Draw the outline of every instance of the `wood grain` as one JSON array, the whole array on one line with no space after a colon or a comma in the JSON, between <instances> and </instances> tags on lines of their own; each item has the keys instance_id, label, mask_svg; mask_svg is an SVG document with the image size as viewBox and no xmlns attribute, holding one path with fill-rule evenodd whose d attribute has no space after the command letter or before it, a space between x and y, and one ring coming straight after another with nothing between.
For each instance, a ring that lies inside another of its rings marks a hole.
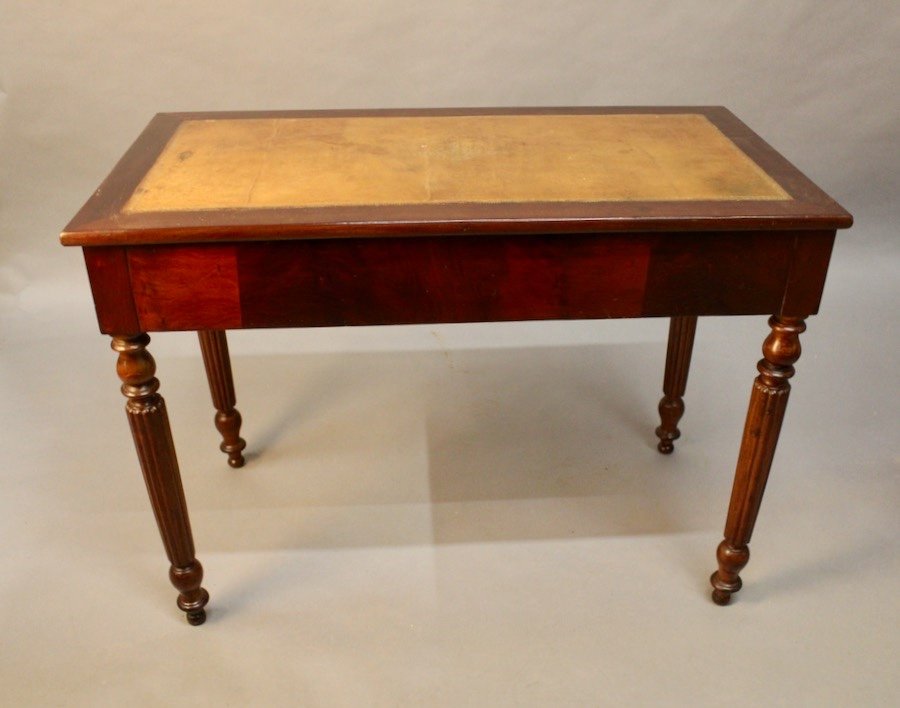
<instances>
[{"instance_id":1,"label":"wood grain","mask_svg":"<svg viewBox=\"0 0 900 708\"><path fill-rule=\"evenodd\" d=\"M204 570L196 557L188 512L164 399L158 394L159 382L155 375L155 362L146 347L150 340L145 333L132 336L114 336L110 345L118 353L117 372L122 383L121 391L127 400L126 410L140 464L153 510L170 565L169 578L179 593L177 601L178 607L185 612L189 623L193 625L202 624L206 618L205 606L209 598L207 591L201 585Z\"/></svg>"},{"instance_id":2,"label":"wood grain","mask_svg":"<svg viewBox=\"0 0 900 708\"><path fill-rule=\"evenodd\" d=\"M84 257L100 329L102 333L136 334L142 332L132 291L131 276L129 270L127 249L123 247L96 247L82 249Z\"/></svg>"},{"instance_id":3,"label":"wood grain","mask_svg":"<svg viewBox=\"0 0 900 708\"><path fill-rule=\"evenodd\" d=\"M242 322L238 286L236 249L230 246L213 245L202 247L185 246L179 249L160 247L129 249L128 260L133 296L142 331L155 331L197 329L223 330L242 327Z\"/></svg>"},{"instance_id":4,"label":"wood grain","mask_svg":"<svg viewBox=\"0 0 900 708\"><path fill-rule=\"evenodd\" d=\"M734 481L723 539L717 550L718 570L711 576L712 598L716 604L724 605L729 603L733 594L741 590L742 582L739 574L749 560L749 545L770 471L784 416L791 387L789 381L795 372L793 365L800 358L801 350L799 336L807 329L802 318L772 316L769 321L771 331L763 345L763 357L757 364L759 373L753 385Z\"/></svg>"},{"instance_id":5,"label":"wood grain","mask_svg":"<svg viewBox=\"0 0 900 708\"><path fill-rule=\"evenodd\" d=\"M128 247L125 259L114 268L92 270L92 287L103 296L94 299L103 332L129 331L212 330L260 327L329 326L555 319L597 319L648 316L682 316L779 313L804 317L817 312L834 232L759 232L659 234L535 235L438 238L362 238Z\"/></svg>"},{"instance_id":6,"label":"wood grain","mask_svg":"<svg viewBox=\"0 0 900 708\"><path fill-rule=\"evenodd\" d=\"M82 245L101 331L112 334L131 427L181 607L193 624L203 622L207 598L194 550L174 447L145 331L198 330L219 426L231 464L240 464L242 444L224 329L666 316L672 318L659 430L661 452L669 452L678 431L697 316L773 314L751 398L724 536L712 580L714 601L724 605L737 590L780 430L805 318L818 311L836 230L850 226L852 217L730 112L720 107L626 107L263 112L158 114L62 234L64 245ZM423 153L398 126L440 126L454 126L426 136ZM208 145L197 142L209 125L228 128ZM372 137L387 125L398 142ZM288 149L318 131L317 144ZM300 194L297 184L320 181ZM365 124L368 138L353 132Z\"/></svg>"}]
</instances>

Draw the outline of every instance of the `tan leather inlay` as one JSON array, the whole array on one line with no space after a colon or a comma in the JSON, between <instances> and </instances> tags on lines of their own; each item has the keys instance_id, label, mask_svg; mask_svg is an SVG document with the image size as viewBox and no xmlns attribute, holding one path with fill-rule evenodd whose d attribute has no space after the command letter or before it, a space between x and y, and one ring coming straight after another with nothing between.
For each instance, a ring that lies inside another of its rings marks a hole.
<instances>
[{"instance_id":1,"label":"tan leather inlay","mask_svg":"<svg viewBox=\"0 0 900 708\"><path fill-rule=\"evenodd\" d=\"M300 207L471 202L559 202L742 200L786 200L789 195L701 114L647 114L569 115L403 116L187 120L180 126L124 207L125 213L233 208Z\"/></svg>"}]
</instances>

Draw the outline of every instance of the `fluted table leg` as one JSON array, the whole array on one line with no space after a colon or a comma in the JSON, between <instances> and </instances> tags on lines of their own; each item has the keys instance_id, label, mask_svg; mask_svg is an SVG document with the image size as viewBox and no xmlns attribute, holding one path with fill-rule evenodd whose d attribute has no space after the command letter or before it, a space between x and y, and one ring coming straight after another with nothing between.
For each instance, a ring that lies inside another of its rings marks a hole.
<instances>
[{"instance_id":1,"label":"fluted table leg","mask_svg":"<svg viewBox=\"0 0 900 708\"><path fill-rule=\"evenodd\" d=\"M697 316L671 317L670 324L664 382L663 386L664 394L659 403L660 425L655 432L659 439L658 450L665 455L674 451L674 441L681 436L677 425L684 412L684 403L683 398L686 388L697 321Z\"/></svg>"},{"instance_id":2,"label":"fluted table leg","mask_svg":"<svg viewBox=\"0 0 900 708\"><path fill-rule=\"evenodd\" d=\"M121 390L127 399L126 410L147 489L166 552L171 565L169 574L171 582L179 592L177 603L179 608L186 613L188 622L193 625L202 624L206 620L205 606L208 601L208 592L201 587L203 568L196 558L186 503L164 400L158 393L159 382L155 375L155 362L146 347L150 340L146 333L133 336L113 336L111 346L118 353L117 372L122 382Z\"/></svg>"},{"instance_id":3,"label":"fluted table leg","mask_svg":"<svg viewBox=\"0 0 900 708\"><path fill-rule=\"evenodd\" d=\"M226 335L223 330L204 330L198 332L199 339L213 404L217 410L214 420L217 429L224 438L219 448L228 455L228 465L237 468L243 466L245 462L242 452L247 443L239 436L242 419L240 414L235 407L236 398Z\"/></svg>"},{"instance_id":4,"label":"fluted table leg","mask_svg":"<svg viewBox=\"0 0 900 708\"><path fill-rule=\"evenodd\" d=\"M790 388L789 379L795 374L793 364L798 360L801 350L799 335L806 329L802 318L773 316L769 320L771 331L763 344L763 356L757 366L759 372L752 390L735 476L723 539L717 550L718 569L711 577L713 601L720 605L728 604L732 594L740 590L742 583L739 574L749 560L749 544L767 481L786 407Z\"/></svg>"}]
</instances>

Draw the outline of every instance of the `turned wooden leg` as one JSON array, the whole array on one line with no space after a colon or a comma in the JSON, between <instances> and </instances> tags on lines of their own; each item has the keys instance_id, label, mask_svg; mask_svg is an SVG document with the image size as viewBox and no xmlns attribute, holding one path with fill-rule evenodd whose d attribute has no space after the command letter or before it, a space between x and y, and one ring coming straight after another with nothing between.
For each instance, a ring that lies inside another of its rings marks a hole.
<instances>
[{"instance_id":1,"label":"turned wooden leg","mask_svg":"<svg viewBox=\"0 0 900 708\"><path fill-rule=\"evenodd\" d=\"M206 330L198 332L199 339L213 404L217 410L214 420L215 424L223 439L220 449L228 455L228 465L237 468L243 466L245 461L242 452L247 443L239 436L242 419L235 407L236 399L225 331L219 330Z\"/></svg>"},{"instance_id":2,"label":"turned wooden leg","mask_svg":"<svg viewBox=\"0 0 900 708\"><path fill-rule=\"evenodd\" d=\"M659 403L659 412L662 424L656 429L656 434L659 439L658 450L665 455L674 451L674 441L681 436L677 424L684 412L683 397L686 387L697 321L697 316L671 317L663 389L665 393Z\"/></svg>"},{"instance_id":3,"label":"turned wooden leg","mask_svg":"<svg viewBox=\"0 0 900 708\"><path fill-rule=\"evenodd\" d=\"M111 346L118 353L117 372L122 382L121 390L127 399L126 410L147 489L166 552L171 565L169 574L171 582L179 592L177 604L187 615L188 622L193 625L203 624L206 617L204 608L208 601L208 592L201 587L203 571L200 562L196 559L189 519L168 419L163 398L158 394L159 382L155 377L155 362L145 346L151 341L147 333L133 336L113 336Z\"/></svg>"},{"instance_id":4,"label":"turned wooden leg","mask_svg":"<svg viewBox=\"0 0 900 708\"><path fill-rule=\"evenodd\" d=\"M717 548L718 570L711 576L712 598L719 606L728 604L732 594L740 590L742 585L739 574L749 560L749 544L762 499L784 415L790 389L789 379L795 372L793 365L799 358L801 351L799 336L805 329L803 318L774 316L769 319L771 330L763 345L763 356L757 366L759 372L752 390L735 476L723 540Z\"/></svg>"}]
</instances>

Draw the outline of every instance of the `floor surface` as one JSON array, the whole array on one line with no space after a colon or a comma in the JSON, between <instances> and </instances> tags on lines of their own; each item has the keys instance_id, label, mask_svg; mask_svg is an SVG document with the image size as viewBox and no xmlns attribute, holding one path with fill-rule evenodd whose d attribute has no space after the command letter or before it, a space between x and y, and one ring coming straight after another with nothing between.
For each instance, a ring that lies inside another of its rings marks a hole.
<instances>
[{"instance_id":1,"label":"floor surface","mask_svg":"<svg viewBox=\"0 0 900 708\"><path fill-rule=\"evenodd\" d=\"M896 278L889 263L864 279L847 270L831 278L821 315L811 319L773 471L741 591L727 609L711 604L708 583L724 520L738 442L766 318L701 319L680 439L671 457L658 455L653 434L665 355L665 322L552 323L238 333L230 340L249 456L245 469L231 470L220 453L195 338L189 334L159 335L152 343L172 421L198 549L211 599L207 624L192 629L179 613L131 444L107 340L97 335L86 290L64 301L46 290L25 290L3 317L0 421L4 434L0 483L0 705L542 706L667 705L897 706L899 701L900 614L897 317L877 323L858 314L896 308Z\"/></svg>"}]
</instances>

